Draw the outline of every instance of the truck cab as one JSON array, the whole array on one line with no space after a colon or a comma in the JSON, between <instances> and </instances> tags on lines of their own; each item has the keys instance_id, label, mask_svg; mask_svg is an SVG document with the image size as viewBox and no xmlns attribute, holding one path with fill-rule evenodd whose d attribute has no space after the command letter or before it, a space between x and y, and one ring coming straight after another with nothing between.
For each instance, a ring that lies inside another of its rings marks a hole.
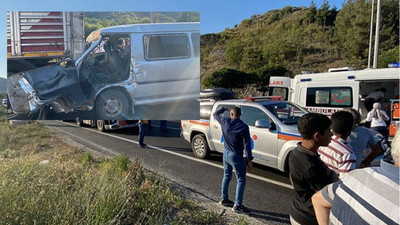
<instances>
[{"instance_id":1,"label":"truck cab","mask_svg":"<svg viewBox=\"0 0 400 225\"><path fill-rule=\"evenodd\" d=\"M280 100L265 98L250 98L242 99L220 100L214 102L209 100L201 100L200 107L203 111L203 119L199 120L186 120L181 122L182 128L181 136L186 140L191 143L194 155L199 158L205 158L213 151L220 152L224 152L224 140L220 124L215 119L212 114L222 107L230 109L236 106L241 108L242 113L241 120L248 125L250 130L252 151L254 158L254 162L284 171L286 171L287 159L289 154L296 146L301 137L297 130L297 122L300 117L308 112L295 104ZM226 111L220 116L229 118L229 112ZM212 104L211 111L209 110Z\"/></svg>"}]
</instances>

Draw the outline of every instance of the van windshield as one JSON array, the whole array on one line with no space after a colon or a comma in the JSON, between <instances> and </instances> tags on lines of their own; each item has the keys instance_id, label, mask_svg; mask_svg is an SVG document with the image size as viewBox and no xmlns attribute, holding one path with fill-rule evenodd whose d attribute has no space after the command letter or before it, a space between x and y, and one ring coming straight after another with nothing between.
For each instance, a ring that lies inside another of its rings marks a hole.
<instances>
[{"instance_id":1,"label":"van windshield","mask_svg":"<svg viewBox=\"0 0 400 225\"><path fill-rule=\"evenodd\" d=\"M298 119L305 114L309 113L308 112L300 107L291 103L287 102L279 102L273 103L269 102L269 104L265 104L264 107L279 119L282 123L290 125L297 124Z\"/></svg>"}]
</instances>

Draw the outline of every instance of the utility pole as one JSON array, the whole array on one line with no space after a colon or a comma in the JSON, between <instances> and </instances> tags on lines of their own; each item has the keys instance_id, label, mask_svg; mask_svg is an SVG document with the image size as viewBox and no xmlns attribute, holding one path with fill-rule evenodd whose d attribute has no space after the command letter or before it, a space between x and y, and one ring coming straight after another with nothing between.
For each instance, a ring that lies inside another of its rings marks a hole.
<instances>
[{"instance_id":1,"label":"utility pole","mask_svg":"<svg viewBox=\"0 0 400 225\"><path fill-rule=\"evenodd\" d=\"M378 62L379 48L380 30L380 26L381 8L381 0L377 0L377 15L375 33L375 40L374 57L373 68L378 68Z\"/></svg>"},{"instance_id":2,"label":"utility pole","mask_svg":"<svg viewBox=\"0 0 400 225\"><path fill-rule=\"evenodd\" d=\"M372 0L371 18L370 27L370 36L369 45L368 62L368 67L366 68L371 68L372 54L372 47L373 33L374 11L374 6L375 2L376 1Z\"/></svg>"},{"instance_id":3,"label":"utility pole","mask_svg":"<svg viewBox=\"0 0 400 225\"><path fill-rule=\"evenodd\" d=\"M150 12L150 15L151 23L157 23L158 21L158 16L157 12Z\"/></svg>"}]
</instances>

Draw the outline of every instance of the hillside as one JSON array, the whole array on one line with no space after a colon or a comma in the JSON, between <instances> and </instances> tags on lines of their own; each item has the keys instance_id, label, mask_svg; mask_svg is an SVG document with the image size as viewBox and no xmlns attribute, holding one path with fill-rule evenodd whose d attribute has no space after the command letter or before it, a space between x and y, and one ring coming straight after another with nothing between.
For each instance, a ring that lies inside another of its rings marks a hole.
<instances>
[{"instance_id":1,"label":"hillside","mask_svg":"<svg viewBox=\"0 0 400 225\"><path fill-rule=\"evenodd\" d=\"M327 71L328 68L337 67L352 66L358 69L367 68L370 10L370 2L360 0L344 4L342 10L338 11L334 8L330 9L328 2L317 9L315 5L300 8L288 6L282 9L270 11L261 15L255 15L230 29L214 34L206 34L201 36L201 75L202 81L221 68L232 68L250 74L262 74L270 65L280 65L287 69L291 75L298 74L303 70L311 70L317 72ZM399 2L398 0L384 0L382 7L382 24L380 54L380 67L386 67L389 62L398 61L399 12L395 9Z\"/></svg>"},{"instance_id":2,"label":"hillside","mask_svg":"<svg viewBox=\"0 0 400 225\"><path fill-rule=\"evenodd\" d=\"M7 91L7 79L3 78L0 77L0 93L6 93Z\"/></svg>"},{"instance_id":3,"label":"hillside","mask_svg":"<svg viewBox=\"0 0 400 225\"><path fill-rule=\"evenodd\" d=\"M120 25L142 23L150 23L151 12L84 12L85 32L85 37L87 37L91 32L100 28ZM181 22L200 22L200 12L152 12L155 20L160 23Z\"/></svg>"}]
</instances>

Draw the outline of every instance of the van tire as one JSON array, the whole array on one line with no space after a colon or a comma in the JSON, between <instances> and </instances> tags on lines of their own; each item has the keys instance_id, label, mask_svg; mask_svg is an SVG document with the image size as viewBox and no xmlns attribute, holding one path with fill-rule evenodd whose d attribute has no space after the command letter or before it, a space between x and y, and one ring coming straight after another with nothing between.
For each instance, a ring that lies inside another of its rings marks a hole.
<instances>
[{"instance_id":1,"label":"van tire","mask_svg":"<svg viewBox=\"0 0 400 225\"><path fill-rule=\"evenodd\" d=\"M105 124L104 120L96 120L96 125L97 129L101 132L105 132Z\"/></svg>"},{"instance_id":2,"label":"van tire","mask_svg":"<svg viewBox=\"0 0 400 225\"><path fill-rule=\"evenodd\" d=\"M210 153L209 147L208 145L204 134L196 134L192 139L191 144L192 150L195 156L195 157L199 158L204 159L208 157Z\"/></svg>"},{"instance_id":3,"label":"van tire","mask_svg":"<svg viewBox=\"0 0 400 225\"><path fill-rule=\"evenodd\" d=\"M95 105L95 109L96 119L107 120L124 120L128 116L129 110L129 103L128 99L126 95L120 91L114 89L110 89L103 92L98 95Z\"/></svg>"},{"instance_id":4,"label":"van tire","mask_svg":"<svg viewBox=\"0 0 400 225\"><path fill-rule=\"evenodd\" d=\"M78 126L83 127L84 125L83 121L78 118L77 117L75 121Z\"/></svg>"}]
</instances>

